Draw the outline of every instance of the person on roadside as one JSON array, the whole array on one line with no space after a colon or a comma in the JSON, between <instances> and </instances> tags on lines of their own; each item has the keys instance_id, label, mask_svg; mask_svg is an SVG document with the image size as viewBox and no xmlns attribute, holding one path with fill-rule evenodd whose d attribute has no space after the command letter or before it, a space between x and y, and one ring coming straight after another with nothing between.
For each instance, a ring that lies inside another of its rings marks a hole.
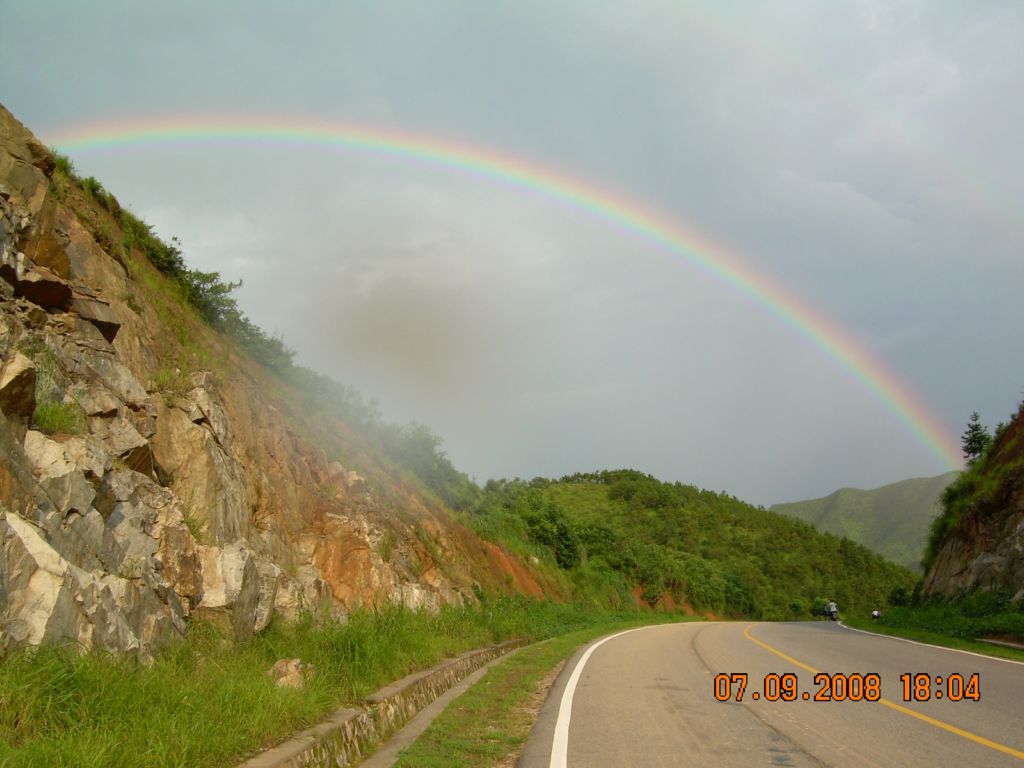
<instances>
[{"instance_id":1,"label":"person on roadside","mask_svg":"<svg viewBox=\"0 0 1024 768\"><path fill-rule=\"evenodd\" d=\"M828 603L828 613L831 620L836 621L838 620L838 609L837 605L834 601L830 599Z\"/></svg>"}]
</instances>

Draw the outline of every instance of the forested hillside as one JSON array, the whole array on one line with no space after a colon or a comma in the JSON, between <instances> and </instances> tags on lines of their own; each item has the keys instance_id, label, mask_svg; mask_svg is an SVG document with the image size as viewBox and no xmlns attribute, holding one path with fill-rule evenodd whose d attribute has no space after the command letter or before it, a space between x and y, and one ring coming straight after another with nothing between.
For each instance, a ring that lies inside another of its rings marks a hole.
<instances>
[{"instance_id":1,"label":"forested hillside","mask_svg":"<svg viewBox=\"0 0 1024 768\"><path fill-rule=\"evenodd\" d=\"M842 610L863 613L885 604L894 590L910 590L915 575L852 541L817 531L809 524L750 505L729 496L678 483L668 484L636 471L624 470L572 475L560 480L490 481L471 523L484 537L493 538L518 553L558 571L579 598L599 605L629 602L633 590L649 605L685 604L693 609L718 615L774 619L806 619L815 614L824 600L835 599Z\"/></svg>"},{"instance_id":2,"label":"forested hillside","mask_svg":"<svg viewBox=\"0 0 1024 768\"><path fill-rule=\"evenodd\" d=\"M939 511L939 499L944 489L958 477L957 471L933 477L909 479L870 490L842 488L826 497L804 501L774 505L771 510L812 523L819 530L849 538L890 559L913 570L919 570L930 525Z\"/></svg>"}]
</instances>

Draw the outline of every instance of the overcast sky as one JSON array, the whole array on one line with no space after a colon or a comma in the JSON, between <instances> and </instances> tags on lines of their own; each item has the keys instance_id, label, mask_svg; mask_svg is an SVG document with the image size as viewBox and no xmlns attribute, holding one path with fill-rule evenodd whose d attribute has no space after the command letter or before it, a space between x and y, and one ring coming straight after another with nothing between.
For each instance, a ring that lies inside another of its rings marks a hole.
<instances>
[{"instance_id":1,"label":"overcast sky","mask_svg":"<svg viewBox=\"0 0 1024 768\"><path fill-rule=\"evenodd\" d=\"M973 409L991 426L1011 415L1024 392L1024 44L1024 2L763 2L528 2L17 2L0 0L0 100L45 142L84 123L179 115L267 115L378 126L502 153L618 196L677 225L694 227L853 337L957 438ZM179 236L189 265L245 281L238 302L260 327L283 334L302 362L376 397L389 420L424 422L440 435L454 463L479 481L628 466L764 504L822 496L844 485L866 488L949 469L853 377L755 303L685 259L540 194L439 167L363 153L241 144L215 147L161 146L71 153L78 171L94 176L165 236Z\"/></svg>"}]
</instances>

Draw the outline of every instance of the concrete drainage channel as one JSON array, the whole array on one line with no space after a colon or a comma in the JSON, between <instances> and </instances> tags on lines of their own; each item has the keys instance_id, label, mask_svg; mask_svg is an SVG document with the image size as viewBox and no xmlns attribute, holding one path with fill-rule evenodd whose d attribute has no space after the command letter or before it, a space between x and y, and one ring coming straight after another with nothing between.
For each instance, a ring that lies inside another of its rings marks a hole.
<instances>
[{"instance_id":1,"label":"concrete drainage channel","mask_svg":"<svg viewBox=\"0 0 1024 768\"><path fill-rule=\"evenodd\" d=\"M320 766L342 767L355 765L432 701L477 669L491 661L525 644L523 640L514 640L492 647L468 652L445 662L431 669L410 675L368 697L365 708L339 708L327 720L300 733L291 739L242 763L238 768L312 768Z\"/></svg>"}]
</instances>

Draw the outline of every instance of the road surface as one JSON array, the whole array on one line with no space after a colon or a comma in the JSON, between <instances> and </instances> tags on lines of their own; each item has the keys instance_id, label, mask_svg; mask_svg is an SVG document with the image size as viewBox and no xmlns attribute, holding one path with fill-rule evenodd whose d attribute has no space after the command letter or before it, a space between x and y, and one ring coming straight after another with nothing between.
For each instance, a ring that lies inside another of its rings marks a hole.
<instances>
[{"instance_id":1,"label":"road surface","mask_svg":"<svg viewBox=\"0 0 1024 768\"><path fill-rule=\"evenodd\" d=\"M628 631L593 643L569 661L550 693L518 765L522 768L582 768L708 765L727 766L1014 766L1024 768L1024 665L870 634L825 621L796 623L723 622L664 625ZM729 695L724 703L715 698L715 677L722 673L748 676L741 701L737 701L739 678L719 679L719 696ZM796 686L794 701L780 700L784 689L767 675L780 675L778 682ZM900 675L927 675L905 687ZM877 674L878 689L868 677L861 686L857 675ZM844 693L862 696L862 701L838 700ZM814 700L829 695L834 700Z\"/></svg>"}]
</instances>

